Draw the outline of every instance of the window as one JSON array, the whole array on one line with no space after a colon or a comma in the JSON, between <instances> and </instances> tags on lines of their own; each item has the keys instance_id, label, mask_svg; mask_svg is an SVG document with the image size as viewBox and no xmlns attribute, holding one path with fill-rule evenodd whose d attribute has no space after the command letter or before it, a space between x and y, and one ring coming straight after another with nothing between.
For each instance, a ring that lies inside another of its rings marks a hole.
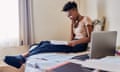
<instances>
[{"instance_id":1,"label":"window","mask_svg":"<svg viewBox=\"0 0 120 72\"><path fill-rule=\"evenodd\" d=\"M19 5L18 1L20 0L0 0L0 48L3 47L7 47L18 46L19 44L19 7L18 3Z\"/></svg>"}]
</instances>

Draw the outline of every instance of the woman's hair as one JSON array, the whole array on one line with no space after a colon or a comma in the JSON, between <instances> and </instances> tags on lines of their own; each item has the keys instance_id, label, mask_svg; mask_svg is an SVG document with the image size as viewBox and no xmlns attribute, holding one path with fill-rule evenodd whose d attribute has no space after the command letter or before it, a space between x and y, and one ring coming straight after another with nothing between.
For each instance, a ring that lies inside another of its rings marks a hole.
<instances>
[{"instance_id":1,"label":"woman's hair","mask_svg":"<svg viewBox=\"0 0 120 72\"><path fill-rule=\"evenodd\" d=\"M68 1L70 2L67 2L64 6L62 11L66 11L65 12L75 8L76 10L77 8L77 3L73 1Z\"/></svg>"}]
</instances>

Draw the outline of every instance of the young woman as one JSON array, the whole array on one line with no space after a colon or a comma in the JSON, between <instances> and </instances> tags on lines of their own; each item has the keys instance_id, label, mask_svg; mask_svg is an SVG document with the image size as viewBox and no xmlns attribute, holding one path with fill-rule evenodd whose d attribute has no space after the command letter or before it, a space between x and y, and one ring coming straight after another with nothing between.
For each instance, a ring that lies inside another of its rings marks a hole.
<instances>
[{"instance_id":1,"label":"young woman","mask_svg":"<svg viewBox=\"0 0 120 72\"><path fill-rule=\"evenodd\" d=\"M20 68L23 63L25 63L27 57L40 53L55 52L66 52L64 53L73 52L81 52L86 50L87 49L87 45L89 41L90 43L90 38L92 30L92 22L90 18L89 17L80 15L79 11L78 13L77 4L74 2L69 2L65 4L63 8L63 11L68 13L68 17L71 19L72 23L71 25L72 25L71 41L68 42L68 45L56 45L52 44L48 41L41 41L34 49L30 50L27 52L17 56L6 56L4 60L7 64L13 66L17 68Z\"/></svg>"}]
</instances>

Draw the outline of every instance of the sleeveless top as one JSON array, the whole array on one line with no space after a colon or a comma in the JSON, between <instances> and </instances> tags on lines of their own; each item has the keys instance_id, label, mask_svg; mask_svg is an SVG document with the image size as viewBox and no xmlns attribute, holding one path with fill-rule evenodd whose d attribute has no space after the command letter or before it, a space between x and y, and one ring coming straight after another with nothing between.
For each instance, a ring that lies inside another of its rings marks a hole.
<instances>
[{"instance_id":1,"label":"sleeveless top","mask_svg":"<svg viewBox=\"0 0 120 72\"><path fill-rule=\"evenodd\" d=\"M80 39L86 37L88 37L88 34L87 25L92 25L92 22L90 18L85 16L84 16L82 20L79 22L77 27L75 27L77 28L73 27L73 32L75 35L74 39Z\"/></svg>"}]
</instances>

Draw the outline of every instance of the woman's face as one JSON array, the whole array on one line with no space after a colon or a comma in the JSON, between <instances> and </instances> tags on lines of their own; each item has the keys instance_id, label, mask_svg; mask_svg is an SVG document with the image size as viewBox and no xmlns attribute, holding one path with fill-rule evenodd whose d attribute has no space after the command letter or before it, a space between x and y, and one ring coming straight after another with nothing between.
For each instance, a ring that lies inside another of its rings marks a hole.
<instances>
[{"instance_id":1,"label":"woman's face","mask_svg":"<svg viewBox=\"0 0 120 72\"><path fill-rule=\"evenodd\" d=\"M75 20L78 15L78 11L76 9L72 9L67 12L68 14L68 18L72 19L70 20Z\"/></svg>"}]
</instances>

